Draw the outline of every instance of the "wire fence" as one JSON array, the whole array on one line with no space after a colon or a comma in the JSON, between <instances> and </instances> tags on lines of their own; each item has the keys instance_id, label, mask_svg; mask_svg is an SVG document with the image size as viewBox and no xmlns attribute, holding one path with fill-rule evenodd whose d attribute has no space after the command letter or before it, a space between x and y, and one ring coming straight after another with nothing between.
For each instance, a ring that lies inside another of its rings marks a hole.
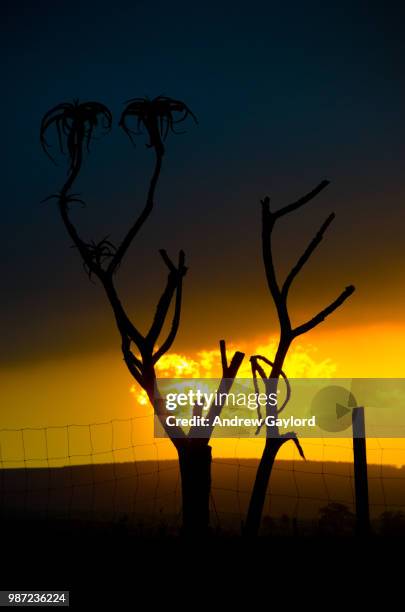
<instances>
[{"instance_id":1,"label":"wire fence","mask_svg":"<svg viewBox=\"0 0 405 612\"><path fill-rule=\"evenodd\" d=\"M73 424L59 426L0 430L0 511L3 518L16 518L123 523L148 529L177 530L181 519L181 488L178 464L173 452L168 459L169 440L159 437L147 443L138 440L140 420L151 419L150 414L83 425ZM341 504L353 512L355 501L351 440L306 439L302 442L309 460L302 461L293 444L285 445L273 469L263 520L265 525L276 519L286 522L311 521L317 517L321 508L333 503ZM245 517L259 458L244 457L243 439L234 439L232 452L223 458L215 458L217 440L213 440L214 455L212 473L211 513L213 526L222 530L238 530ZM405 468L395 466L405 464L405 441L373 439L368 439L370 511L373 518L390 511L405 509Z\"/></svg>"}]
</instances>

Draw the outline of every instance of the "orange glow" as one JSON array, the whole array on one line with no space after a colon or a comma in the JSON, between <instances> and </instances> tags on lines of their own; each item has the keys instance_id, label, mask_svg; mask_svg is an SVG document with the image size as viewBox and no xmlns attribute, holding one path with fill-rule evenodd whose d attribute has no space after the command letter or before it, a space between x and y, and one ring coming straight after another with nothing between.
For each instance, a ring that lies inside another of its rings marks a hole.
<instances>
[{"instance_id":1,"label":"orange glow","mask_svg":"<svg viewBox=\"0 0 405 612\"><path fill-rule=\"evenodd\" d=\"M165 355L156 365L156 370L158 377L165 378L218 378L221 374L221 368L217 349L199 351L194 355L188 355L173 353ZM286 360L285 368L291 378L295 377L330 378L335 374L336 366L330 358L316 360L316 347L310 345L306 347L298 343L291 350ZM260 343L241 343L240 347L249 355L258 354L269 357L274 355L277 345L275 339L271 338ZM129 391L134 395L137 402L141 405L145 405L147 401L146 393L136 385L132 384ZM241 378L251 378L251 372L249 360L245 359L237 375ZM236 346L228 345L227 352L230 357L236 349Z\"/></svg>"},{"instance_id":2,"label":"orange glow","mask_svg":"<svg viewBox=\"0 0 405 612\"><path fill-rule=\"evenodd\" d=\"M73 423L83 426L84 446L83 452L89 452L88 424L119 419L134 419L132 438L138 459L148 459L158 451L161 459L175 457L175 451L169 440L154 440L152 409L126 369L118 347L105 353L79 355L56 360L22 364L0 371L0 403L1 407L0 429L9 428L62 426ZM293 345L286 361L285 369L288 376L309 377L402 377L404 360L402 354L405 338L405 326L388 323L376 325L336 329L330 329L326 324ZM193 351L179 350L163 357L156 366L160 377L218 377L221 373L219 351L215 346ZM273 359L276 337L227 342L228 359L236 349L247 353L239 375L250 377L249 354L260 353ZM214 457L260 456L263 440L230 440L212 439ZM370 442L369 461L405 465L405 441L401 439ZM335 448L331 440L308 442L304 445L307 457L322 460L326 453L329 460L345 460L350 449ZM280 457L288 458L295 453L294 445L284 445ZM96 426L92 431L94 445L98 444L97 435L103 429Z\"/></svg>"}]
</instances>

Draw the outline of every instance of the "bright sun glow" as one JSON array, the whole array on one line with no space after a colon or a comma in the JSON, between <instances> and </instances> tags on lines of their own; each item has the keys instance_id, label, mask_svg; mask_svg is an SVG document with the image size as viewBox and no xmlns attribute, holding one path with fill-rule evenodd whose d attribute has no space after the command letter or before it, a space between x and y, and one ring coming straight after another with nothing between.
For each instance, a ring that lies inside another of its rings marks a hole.
<instances>
[{"instance_id":1,"label":"bright sun glow","mask_svg":"<svg viewBox=\"0 0 405 612\"><path fill-rule=\"evenodd\" d=\"M191 355L172 353L163 356L156 365L157 376L163 378L215 378L221 375L219 348L210 350L203 350ZM317 350L315 346L298 344L290 350L285 362L285 370L290 378L332 378L336 370L336 366L331 359L316 360ZM275 339L270 338L260 343L251 343L239 348L248 355L259 354L272 359L275 353L277 344ZM130 389L136 400L140 405L144 406L148 404L148 399L145 391L140 389L138 385L133 384ZM239 378L251 378L251 373L249 359L245 359L239 371ZM230 344L227 348L228 357L238 349Z\"/></svg>"}]
</instances>

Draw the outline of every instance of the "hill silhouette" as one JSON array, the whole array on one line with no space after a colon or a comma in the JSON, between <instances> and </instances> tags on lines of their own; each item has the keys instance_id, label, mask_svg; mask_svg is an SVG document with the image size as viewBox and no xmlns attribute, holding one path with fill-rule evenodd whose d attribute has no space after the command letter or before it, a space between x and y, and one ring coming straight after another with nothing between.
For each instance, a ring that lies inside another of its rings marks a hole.
<instances>
[{"instance_id":1,"label":"hill silhouette","mask_svg":"<svg viewBox=\"0 0 405 612\"><path fill-rule=\"evenodd\" d=\"M180 523L181 501L178 465L176 461L144 461L46 468L6 469L1 470L1 508L4 526L9 520L21 522L44 521L67 525L92 525L96 529L103 525L124 526L134 532L153 534L161 533L176 534ZM271 494L267 499L262 530L272 521L287 517L300 521L317 521L321 508L332 502L343 504L353 512L353 464L346 462L289 461L280 459L276 465L272 479ZM223 459L214 460L211 505L211 523L214 528L230 533L239 531L241 522L244 518L258 461L254 459ZM370 511L374 521L386 510L399 510L405 506L405 468L383 465L369 465Z\"/></svg>"}]
</instances>

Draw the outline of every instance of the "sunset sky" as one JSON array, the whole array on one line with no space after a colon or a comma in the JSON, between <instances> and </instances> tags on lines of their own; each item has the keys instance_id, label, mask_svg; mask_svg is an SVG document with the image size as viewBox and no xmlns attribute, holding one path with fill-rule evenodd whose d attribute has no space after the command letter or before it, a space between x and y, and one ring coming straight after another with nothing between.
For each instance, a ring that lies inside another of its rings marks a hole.
<instances>
[{"instance_id":1,"label":"sunset sky","mask_svg":"<svg viewBox=\"0 0 405 612\"><path fill-rule=\"evenodd\" d=\"M9 59L3 67L4 92L0 102L2 117L2 236L0 326L0 427L46 426L74 422L86 423L131 416L137 409L131 379L123 364L113 318L99 286L90 283L66 235L54 204L39 202L59 189L66 174L63 157L56 168L41 152L38 134L41 117L49 108L62 101L96 99L108 105L115 117L113 133L94 144L77 187L88 206L72 214L84 237L98 240L108 234L117 243L143 204L153 156L140 136L135 150L116 125L124 102L132 97L166 95L184 100L198 117L198 126L190 122L184 135L169 138L154 211L120 270L117 285L133 321L146 330L166 278L157 250L164 247L173 255L184 248L189 269L185 282L182 324L172 352L198 364L203 352L215 351L220 337L249 354L264 346L271 350L278 330L265 280L260 251L260 198L270 194L274 209L295 200L327 177L332 183L312 203L278 225L275 243L281 279L331 211L337 213L334 224L291 292L290 306L293 322L302 323L335 298L349 284L356 285L356 292L327 322L298 342L291 357L307 376L404 376L405 324L404 242L405 92L403 7L375 2L251 2L243 8L232 3L95 2L4 1L0 43Z\"/></svg>"}]
</instances>

